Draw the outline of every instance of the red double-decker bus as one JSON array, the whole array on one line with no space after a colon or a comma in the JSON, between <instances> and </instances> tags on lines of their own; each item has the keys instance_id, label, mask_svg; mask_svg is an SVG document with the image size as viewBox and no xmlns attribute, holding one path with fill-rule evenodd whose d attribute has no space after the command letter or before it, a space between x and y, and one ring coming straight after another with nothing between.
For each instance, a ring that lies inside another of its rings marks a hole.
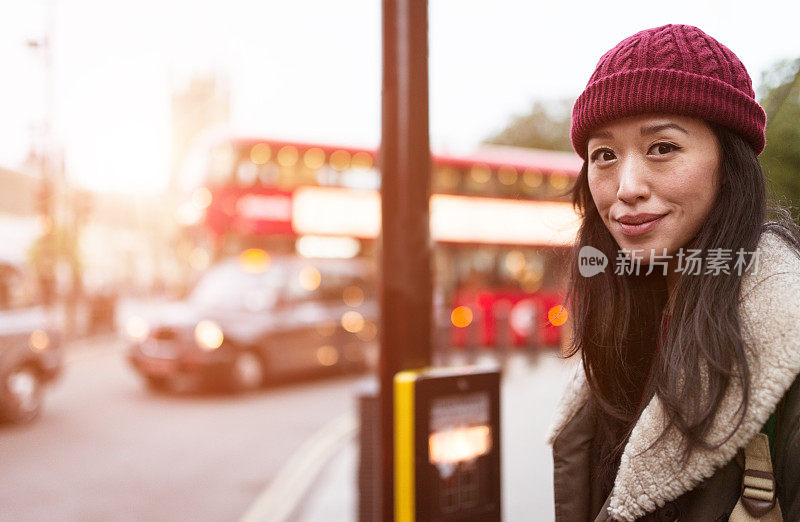
<instances>
[{"instance_id":1,"label":"red double-decker bus","mask_svg":"<svg viewBox=\"0 0 800 522\"><path fill-rule=\"evenodd\" d=\"M439 341L456 347L533 346L558 346L561 342L561 326L566 316L559 308L564 296L566 254L577 232L578 220L566 195L582 164L574 154L488 145L467 156L433 154L430 234L434 243L434 266L437 324L446 326L447 338ZM204 181L179 209L178 215L194 245L212 259L254 247L311 257L375 256L375 242L380 230L380 173L377 167L377 150L256 138L233 138L216 142L204 157Z\"/></svg>"}]
</instances>

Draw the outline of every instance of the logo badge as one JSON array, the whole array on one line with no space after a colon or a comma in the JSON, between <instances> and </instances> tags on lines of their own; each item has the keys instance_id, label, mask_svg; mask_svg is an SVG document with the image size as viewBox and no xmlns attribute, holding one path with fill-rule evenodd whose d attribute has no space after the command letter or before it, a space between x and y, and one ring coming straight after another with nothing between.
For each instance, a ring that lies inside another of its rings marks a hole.
<instances>
[{"instance_id":1,"label":"logo badge","mask_svg":"<svg viewBox=\"0 0 800 522\"><path fill-rule=\"evenodd\" d=\"M591 246L582 246L579 252L578 261L580 274L584 277L591 277L597 274L605 271L605 269L608 265L608 258L603 252Z\"/></svg>"}]
</instances>

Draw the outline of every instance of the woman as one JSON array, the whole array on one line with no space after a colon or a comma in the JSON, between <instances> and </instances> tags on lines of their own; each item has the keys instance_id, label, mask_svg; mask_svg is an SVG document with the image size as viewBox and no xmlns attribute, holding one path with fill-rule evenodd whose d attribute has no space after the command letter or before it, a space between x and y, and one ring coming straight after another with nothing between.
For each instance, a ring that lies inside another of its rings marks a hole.
<instances>
[{"instance_id":1,"label":"woman","mask_svg":"<svg viewBox=\"0 0 800 522\"><path fill-rule=\"evenodd\" d=\"M734 53L694 26L668 25L633 34L604 55L574 106L571 133L573 147L585 162L573 191L573 203L582 216L568 295L574 331L571 354L580 352L581 362L559 405L548 438L554 450L556 520L726 520L736 510L731 520L781 520L800 520L800 378L800 247L797 228L786 211L776 208L776 216L768 222L764 178L757 157L765 146L765 113L755 100L750 77ZM582 272L581 257L600 252L609 260L604 272ZM775 475L754 473L755 448L764 448ZM776 481L778 509L770 493Z\"/></svg>"}]
</instances>

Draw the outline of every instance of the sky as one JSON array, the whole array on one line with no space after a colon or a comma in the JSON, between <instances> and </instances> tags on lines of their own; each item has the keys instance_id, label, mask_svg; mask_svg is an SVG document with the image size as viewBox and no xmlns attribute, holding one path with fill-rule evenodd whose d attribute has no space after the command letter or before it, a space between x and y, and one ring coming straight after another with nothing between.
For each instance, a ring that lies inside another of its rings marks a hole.
<instances>
[{"instance_id":1,"label":"sky","mask_svg":"<svg viewBox=\"0 0 800 522\"><path fill-rule=\"evenodd\" d=\"M53 84L53 143L63 151L67 179L95 190L154 193L164 189L168 180L170 149L169 101L171 92L186 86L193 75L216 74L227 79L231 93L231 131L276 138L376 147L380 140L381 42L381 0L204 0L139 0L132 2L101 0L0 0L0 167L21 168L33 144L39 143L45 111L45 79L42 54L25 43L43 37L48 12L52 14ZM432 148L438 152L467 153L488 136L504 128L515 115L526 113L535 101L578 97L602 53L638 30L670 23L694 24L733 50L740 57L758 86L762 72L780 59L800 57L800 39L796 35L800 4L794 0L765 2L683 0L655 3L635 1L607 2L493 0L429 0L430 127Z\"/></svg>"}]
</instances>

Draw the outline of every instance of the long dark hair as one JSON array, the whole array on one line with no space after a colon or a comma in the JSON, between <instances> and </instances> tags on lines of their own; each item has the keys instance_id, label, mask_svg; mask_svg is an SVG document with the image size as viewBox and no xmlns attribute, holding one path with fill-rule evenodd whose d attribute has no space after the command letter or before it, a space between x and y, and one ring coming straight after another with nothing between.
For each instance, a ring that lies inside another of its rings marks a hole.
<instances>
[{"instance_id":1,"label":"long dark hair","mask_svg":"<svg viewBox=\"0 0 800 522\"><path fill-rule=\"evenodd\" d=\"M729 436L740 426L749 405L749 379L751 370L748 366L738 308L741 275L729 264L730 275L718 274L680 275L674 290L674 308L662 341L656 349L667 299L666 279L658 269L647 275L644 265L640 275L618 275L609 269L592 277L582 277L578 270L578 256L581 248L588 245L601 250L613 265L619 248L597 211L588 186L588 166L585 162L572 191L573 206L583 219L572 256L571 276L567 297L573 321L573 339L566 356L580 352L591 392L589 404L594 414L597 429L593 444L595 479L600 481L606 495L610 491L628 436L643 408L656 393L664 406L668 426L677 427L686 439L685 458L696 448L716 448L722 443L711 444L706 439L727 385L733 378L741 383L745 398ZM800 234L788 211L773 203L768 206L765 179L756 154L740 136L724 127L709 122L721 149L722 184L706 220L697 234L684 248L700 249L703 255L711 248L729 249L734 254L741 249L748 254L755 251L761 234L767 230L775 231L800 253ZM700 379L703 366L708 369L707 380Z\"/></svg>"}]
</instances>

